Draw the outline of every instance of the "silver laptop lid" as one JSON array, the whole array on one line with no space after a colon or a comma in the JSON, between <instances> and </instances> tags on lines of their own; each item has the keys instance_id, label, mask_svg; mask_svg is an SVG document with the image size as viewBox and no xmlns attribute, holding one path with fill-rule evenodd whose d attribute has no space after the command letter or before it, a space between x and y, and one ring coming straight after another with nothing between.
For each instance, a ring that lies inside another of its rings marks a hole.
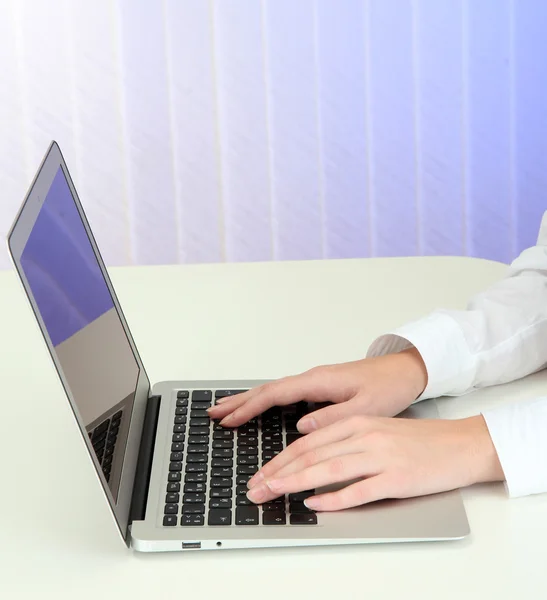
<instances>
[{"instance_id":1,"label":"silver laptop lid","mask_svg":"<svg viewBox=\"0 0 547 600\"><path fill-rule=\"evenodd\" d=\"M145 407L150 387L147 377L58 145L53 141L40 167L8 236L9 250L54 362L99 478L122 536L126 539L130 505Z\"/></svg>"}]
</instances>

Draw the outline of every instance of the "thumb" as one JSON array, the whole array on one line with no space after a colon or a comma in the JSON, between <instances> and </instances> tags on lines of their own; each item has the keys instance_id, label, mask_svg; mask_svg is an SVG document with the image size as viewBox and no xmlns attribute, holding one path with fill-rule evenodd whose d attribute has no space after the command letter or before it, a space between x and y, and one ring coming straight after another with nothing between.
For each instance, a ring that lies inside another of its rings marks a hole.
<instances>
[{"instance_id":1,"label":"thumb","mask_svg":"<svg viewBox=\"0 0 547 600\"><path fill-rule=\"evenodd\" d=\"M353 400L350 400L339 404L335 404L313 412L305 416L297 424L297 428L301 433L306 434L341 420L362 412L358 408Z\"/></svg>"}]
</instances>

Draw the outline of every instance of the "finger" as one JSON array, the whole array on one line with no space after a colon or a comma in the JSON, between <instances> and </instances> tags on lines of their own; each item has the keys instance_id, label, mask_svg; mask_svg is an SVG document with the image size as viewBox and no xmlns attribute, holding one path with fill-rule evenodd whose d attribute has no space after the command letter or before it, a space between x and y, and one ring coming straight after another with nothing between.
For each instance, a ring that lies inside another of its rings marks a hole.
<instances>
[{"instance_id":1,"label":"finger","mask_svg":"<svg viewBox=\"0 0 547 600\"><path fill-rule=\"evenodd\" d=\"M297 423L297 427L300 432L306 434L341 420L360 413L361 411L359 404L352 399L340 404L335 404L319 410L315 411L304 417Z\"/></svg>"},{"instance_id":2,"label":"finger","mask_svg":"<svg viewBox=\"0 0 547 600\"><path fill-rule=\"evenodd\" d=\"M313 489L327 485L346 481L375 474L369 462L370 458L363 453L357 453L341 457L334 457L293 474L283 477L267 480L262 484L249 491L248 498L254 502L265 502L272 498L287 494Z\"/></svg>"},{"instance_id":3,"label":"finger","mask_svg":"<svg viewBox=\"0 0 547 600\"><path fill-rule=\"evenodd\" d=\"M322 511L335 511L353 507L383 499L393 497L392 487L389 479L385 474L380 474L368 478L362 481L350 485L338 491L319 495L308 498L304 502L307 507L313 510Z\"/></svg>"},{"instance_id":4,"label":"finger","mask_svg":"<svg viewBox=\"0 0 547 600\"><path fill-rule=\"evenodd\" d=\"M291 462L272 474L267 480L275 479L287 476L294 473L299 473L308 468L335 457L342 457L357 453L361 453L364 451L362 439L353 436L338 442L328 444L314 449L301 455Z\"/></svg>"},{"instance_id":5,"label":"finger","mask_svg":"<svg viewBox=\"0 0 547 600\"><path fill-rule=\"evenodd\" d=\"M220 404L216 404L208 409L208 412L212 419L221 419L235 410L250 399L257 390L251 390L228 398L223 398L224 402Z\"/></svg>"},{"instance_id":6,"label":"finger","mask_svg":"<svg viewBox=\"0 0 547 600\"><path fill-rule=\"evenodd\" d=\"M256 389L255 393L233 411L228 414L221 422L222 426L232 427L236 427L244 423L265 411L272 406L284 406L295 403L301 400L314 396L316 384L314 378L308 373L289 377L266 384ZM224 404L222 408L224 412Z\"/></svg>"},{"instance_id":7,"label":"finger","mask_svg":"<svg viewBox=\"0 0 547 600\"><path fill-rule=\"evenodd\" d=\"M333 443L342 441L354 434L358 426L354 420L347 419L303 437L289 445L286 449L276 456L270 461L249 480L248 486L251 487L259 483L266 478L270 478L286 466L292 463L299 457L316 449Z\"/></svg>"}]
</instances>

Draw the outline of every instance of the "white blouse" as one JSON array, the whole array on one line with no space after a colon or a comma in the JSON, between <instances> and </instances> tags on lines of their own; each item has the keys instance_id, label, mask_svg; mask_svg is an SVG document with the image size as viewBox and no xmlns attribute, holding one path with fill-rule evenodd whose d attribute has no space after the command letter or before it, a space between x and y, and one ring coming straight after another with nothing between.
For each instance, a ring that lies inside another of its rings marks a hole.
<instances>
[{"instance_id":1,"label":"white blouse","mask_svg":"<svg viewBox=\"0 0 547 600\"><path fill-rule=\"evenodd\" d=\"M547 211L543 217L537 245L524 251L511 265L507 277L471 299L465 311L439 310L422 319L408 324L377 339L369 349L369 356L376 356L399 351L412 345L420 352L428 371L428 385L418 400L446 395L461 395L479 388L515 380L547 367ZM506 478L506 486L510 497L547 492L547 397L502 407L483 413Z\"/></svg>"}]
</instances>

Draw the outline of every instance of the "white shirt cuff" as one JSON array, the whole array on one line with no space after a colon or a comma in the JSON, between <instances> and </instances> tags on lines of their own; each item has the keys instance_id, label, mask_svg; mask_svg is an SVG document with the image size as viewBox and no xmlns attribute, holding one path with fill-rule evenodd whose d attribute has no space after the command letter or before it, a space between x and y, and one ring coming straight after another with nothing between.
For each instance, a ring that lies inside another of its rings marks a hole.
<instances>
[{"instance_id":1,"label":"white shirt cuff","mask_svg":"<svg viewBox=\"0 0 547 600\"><path fill-rule=\"evenodd\" d=\"M506 480L506 487L510 497L517 497L532 494L547 492L547 398L540 398L535 400L499 407L483 413L488 429L498 455Z\"/></svg>"},{"instance_id":2,"label":"white shirt cuff","mask_svg":"<svg viewBox=\"0 0 547 600\"><path fill-rule=\"evenodd\" d=\"M417 349L424 361L428 375L428 383L419 400L446 395L460 395L472 390L475 367L462 331L456 321L449 316L440 312L435 312L426 317L403 326L375 340L370 347L367 356L372 357L398 352L413 346Z\"/></svg>"}]
</instances>

